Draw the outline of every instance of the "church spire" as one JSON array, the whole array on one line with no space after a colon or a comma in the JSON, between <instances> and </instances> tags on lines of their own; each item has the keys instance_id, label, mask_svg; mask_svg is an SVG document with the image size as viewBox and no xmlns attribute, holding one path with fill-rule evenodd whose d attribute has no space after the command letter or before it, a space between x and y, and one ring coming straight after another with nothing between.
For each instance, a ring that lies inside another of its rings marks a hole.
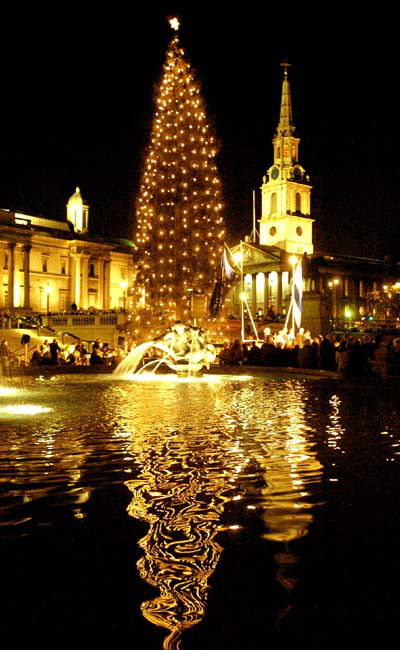
<instances>
[{"instance_id":1,"label":"church spire","mask_svg":"<svg viewBox=\"0 0 400 650\"><path fill-rule=\"evenodd\" d=\"M295 132L295 126L293 125L291 100L290 87L288 77L288 68L291 65L285 61L281 65L284 69L284 77L282 85L282 90L280 114L280 118L277 130L277 136L292 136Z\"/></svg>"},{"instance_id":2,"label":"church spire","mask_svg":"<svg viewBox=\"0 0 400 650\"><path fill-rule=\"evenodd\" d=\"M300 138L296 137L292 116L292 111L290 87L288 77L288 63L284 61L281 65L284 71L282 87L280 118L273 140L274 161L263 180L262 189L262 216L260 222L260 244L278 247L289 253L301 254L305 253L313 254L312 231L313 220L310 216L310 209L311 185L303 167L299 163L299 148Z\"/></svg>"}]
</instances>

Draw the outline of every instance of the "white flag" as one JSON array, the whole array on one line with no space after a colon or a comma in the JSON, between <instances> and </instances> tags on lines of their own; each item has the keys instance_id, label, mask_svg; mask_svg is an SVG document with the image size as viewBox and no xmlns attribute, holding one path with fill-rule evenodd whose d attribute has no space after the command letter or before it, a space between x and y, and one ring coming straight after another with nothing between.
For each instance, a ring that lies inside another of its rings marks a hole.
<instances>
[{"instance_id":1,"label":"white flag","mask_svg":"<svg viewBox=\"0 0 400 650\"><path fill-rule=\"evenodd\" d=\"M299 328L301 324L302 304L302 266L300 262L295 269L293 275L293 313L295 322L297 327Z\"/></svg>"}]
</instances>

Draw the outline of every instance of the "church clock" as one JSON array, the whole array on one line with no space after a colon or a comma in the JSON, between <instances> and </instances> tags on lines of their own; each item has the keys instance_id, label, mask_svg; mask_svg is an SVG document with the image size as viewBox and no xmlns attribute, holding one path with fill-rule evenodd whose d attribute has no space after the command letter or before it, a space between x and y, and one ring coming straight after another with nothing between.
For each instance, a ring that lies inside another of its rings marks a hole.
<instances>
[{"instance_id":1,"label":"church clock","mask_svg":"<svg viewBox=\"0 0 400 650\"><path fill-rule=\"evenodd\" d=\"M279 177L279 171L278 167L273 167L271 173L271 177L274 181L275 180Z\"/></svg>"}]
</instances>

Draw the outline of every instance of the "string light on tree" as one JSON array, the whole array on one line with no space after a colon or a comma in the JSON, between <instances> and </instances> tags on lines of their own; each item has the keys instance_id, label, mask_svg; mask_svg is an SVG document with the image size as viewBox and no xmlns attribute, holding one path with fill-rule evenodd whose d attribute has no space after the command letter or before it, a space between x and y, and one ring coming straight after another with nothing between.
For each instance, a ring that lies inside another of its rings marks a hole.
<instances>
[{"instance_id":1,"label":"string light on tree","mask_svg":"<svg viewBox=\"0 0 400 650\"><path fill-rule=\"evenodd\" d=\"M136 209L136 241L140 256L136 281L137 296L142 296L145 288L146 306L153 315L160 314L167 323L176 319L186 320L189 315L189 297L193 294L211 295L216 271L222 253L225 230L222 208L221 184L215 163L218 147L213 130L207 119L199 83L179 43L179 21L173 17L169 22L174 33L167 51L161 80L155 98L155 111L149 143L146 151Z\"/></svg>"}]
</instances>

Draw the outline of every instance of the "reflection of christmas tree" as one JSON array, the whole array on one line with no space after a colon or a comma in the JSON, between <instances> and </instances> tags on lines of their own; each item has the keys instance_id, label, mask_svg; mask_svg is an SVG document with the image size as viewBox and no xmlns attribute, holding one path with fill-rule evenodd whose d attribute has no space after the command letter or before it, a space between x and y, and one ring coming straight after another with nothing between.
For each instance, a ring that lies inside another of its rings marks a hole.
<instances>
[{"instance_id":1,"label":"reflection of christmas tree","mask_svg":"<svg viewBox=\"0 0 400 650\"><path fill-rule=\"evenodd\" d=\"M222 213L221 188L215 163L217 142L207 121L199 84L180 46L176 31L168 48L163 75L156 96L156 109L148 148L146 154L136 209L136 240L140 257L136 279L137 297L150 311L152 316L157 315L167 322L177 318L184 319L189 317L189 299L192 294L210 295L221 255L225 231ZM177 22L171 21L171 25L177 30Z\"/></svg>"}]
</instances>

